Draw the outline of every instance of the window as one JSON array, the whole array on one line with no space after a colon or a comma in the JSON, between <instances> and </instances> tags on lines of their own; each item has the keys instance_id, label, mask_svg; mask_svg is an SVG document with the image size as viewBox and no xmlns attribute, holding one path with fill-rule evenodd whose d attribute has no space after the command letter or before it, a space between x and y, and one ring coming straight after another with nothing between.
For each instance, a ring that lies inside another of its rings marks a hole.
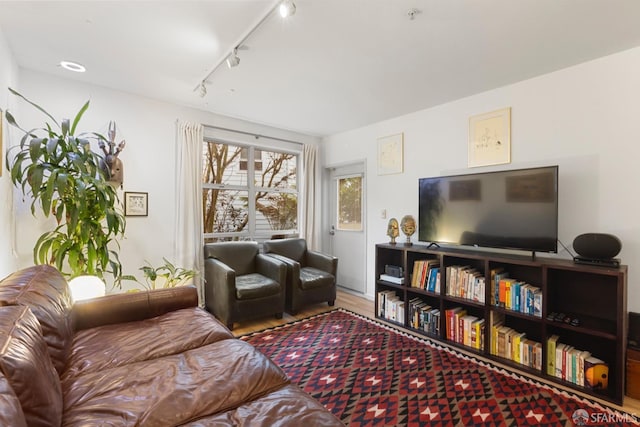
<instances>
[{"instance_id":1,"label":"window","mask_svg":"<svg viewBox=\"0 0 640 427\"><path fill-rule=\"evenodd\" d=\"M254 156L255 158L254 163L254 167L256 171L262 171L262 151L254 148ZM248 170L248 155L249 149L243 148L241 151L240 170Z\"/></svg>"},{"instance_id":2,"label":"window","mask_svg":"<svg viewBox=\"0 0 640 427\"><path fill-rule=\"evenodd\" d=\"M214 141L205 141L203 147L203 174L202 178L203 196L203 218L205 242L232 240L266 240L277 234L297 234L298 220L298 168L299 154L241 145L237 145Z\"/></svg>"},{"instance_id":3,"label":"window","mask_svg":"<svg viewBox=\"0 0 640 427\"><path fill-rule=\"evenodd\" d=\"M353 176L351 177L337 178L338 191L337 192L337 219L337 229L345 231L362 231L362 176Z\"/></svg>"}]
</instances>

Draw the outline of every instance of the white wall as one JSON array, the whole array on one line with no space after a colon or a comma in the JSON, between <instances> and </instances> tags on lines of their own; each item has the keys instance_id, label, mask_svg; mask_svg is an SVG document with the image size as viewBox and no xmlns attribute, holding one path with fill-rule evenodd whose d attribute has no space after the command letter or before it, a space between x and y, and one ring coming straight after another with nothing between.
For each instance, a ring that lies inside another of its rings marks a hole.
<instances>
[{"instance_id":1,"label":"white wall","mask_svg":"<svg viewBox=\"0 0 640 427\"><path fill-rule=\"evenodd\" d=\"M559 238L568 248L577 235L588 232L612 233L621 239L623 248L620 256L623 263L629 265L628 292L628 307L630 311L640 311L640 224L637 218L640 207L640 179L637 172L640 147L640 47L627 51L439 106L328 137L321 146L325 165L341 164L353 160L367 159L367 216L368 238L367 295L374 295L374 244L387 241L386 228L387 220L380 217L380 210L386 209L390 217L400 218L406 214L418 215L418 178L475 171L510 169L559 164ZM512 107L512 164L470 170L467 166L468 120L470 116L502 108ZM404 131L404 174L377 176L377 138ZM561 251L557 256L569 258L567 252Z\"/></svg>"},{"instance_id":2,"label":"white wall","mask_svg":"<svg viewBox=\"0 0 640 427\"><path fill-rule=\"evenodd\" d=\"M12 272L16 266L16 258L13 253L14 231L14 218L12 208L12 202L13 200L9 175L4 166L5 152L9 144L10 135L14 134L12 130L4 120L3 125L3 137L4 141L0 141L0 146L2 146L2 152L0 155L0 170L2 170L2 175L0 178L0 279ZM6 41L1 29L0 30L0 88L5 88L16 84L18 71L16 63ZM15 100L10 97L8 91L2 90L0 93L0 110L12 109L15 104Z\"/></svg>"},{"instance_id":3,"label":"white wall","mask_svg":"<svg viewBox=\"0 0 640 427\"><path fill-rule=\"evenodd\" d=\"M125 237L121 242L120 258L123 265L123 273L141 276L138 270L147 260L154 265L162 264L162 256L174 261L175 193L175 160L176 120L179 119L251 132L307 143L318 143L317 138L255 124L166 103L93 85L83 84L31 71L20 69L20 83L18 91L47 110L57 119L72 118L86 101L90 99L90 106L80 123L78 131L98 131L105 134L110 119L117 123L117 140L126 139L126 147L120 156L124 164L124 191L149 192L149 217L127 217L127 227ZM32 249L37 238L48 226L44 220L32 218L29 208L30 201L23 203L21 192L15 191L16 202L19 266L32 265ZM15 114L17 122L25 129L43 125L46 117L24 102L19 102ZM16 143L19 138L12 138L12 143Z\"/></svg>"}]
</instances>

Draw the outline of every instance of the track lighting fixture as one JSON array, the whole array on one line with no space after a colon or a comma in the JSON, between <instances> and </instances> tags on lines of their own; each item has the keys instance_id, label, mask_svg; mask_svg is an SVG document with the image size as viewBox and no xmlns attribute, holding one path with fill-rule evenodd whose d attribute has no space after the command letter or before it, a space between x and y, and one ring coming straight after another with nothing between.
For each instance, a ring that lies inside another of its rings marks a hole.
<instances>
[{"instance_id":1,"label":"track lighting fixture","mask_svg":"<svg viewBox=\"0 0 640 427\"><path fill-rule=\"evenodd\" d=\"M204 82L208 81L212 76L225 62L230 69L239 65L240 59L237 54L238 48L244 45L245 41L252 36L252 35L277 9L282 17L286 18L296 13L296 6L293 0L271 0L272 4L256 22L237 40L232 51L225 56L220 56L218 60L211 70L204 77L201 84L198 84L193 91L199 93L203 98L206 94L206 89L204 86Z\"/></svg>"},{"instance_id":2,"label":"track lighting fixture","mask_svg":"<svg viewBox=\"0 0 640 427\"><path fill-rule=\"evenodd\" d=\"M202 81L198 88L198 93L201 98L204 98L207 94L207 89L204 81Z\"/></svg>"},{"instance_id":3,"label":"track lighting fixture","mask_svg":"<svg viewBox=\"0 0 640 427\"><path fill-rule=\"evenodd\" d=\"M240 59L237 54L237 48L234 48L233 52L227 57L226 62L228 67L231 68L235 67L240 64Z\"/></svg>"},{"instance_id":4,"label":"track lighting fixture","mask_svg":"<svg viewBox=\"0 0 640 427\"><path fill-rule=\"evenodd\" d=\"M282 17L286 18L295 14L296 10L296 8L295 3L291 0L283 0L280 4L279 8L279 12Z\"/></svg>"}]
</instances>

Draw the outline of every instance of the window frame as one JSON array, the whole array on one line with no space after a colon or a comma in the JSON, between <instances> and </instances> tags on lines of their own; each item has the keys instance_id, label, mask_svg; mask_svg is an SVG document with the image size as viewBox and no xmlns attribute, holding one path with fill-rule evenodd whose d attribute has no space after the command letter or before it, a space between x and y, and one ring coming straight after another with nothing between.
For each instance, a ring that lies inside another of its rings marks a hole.
<instances>
[{"instance_id":1,"label":"window frame","mask_svg":"<svg viewBox=\"0 0 640 427\"><path fill-rule=\"evenodd\" d=\"M247 150L247 185L204 183L201 174L199 179L201 195L207 189L212 189L238 191L247 191L248 197L248 204L247 211L249 219L246 228L239 232L221 232L203 233L203 239L223 239L264 241L270 239L273 234L299 235L302 216L301 202L302 198L301 181L302 144L279 144L275 141L267 143L268 138L260 138L262 143L253 143L234 138L223 138L213 135L209 135L205 133L201 152L204 153L205 144L212 143L229 145ZM279 230L272 230L268 233L257 233L256 227L257 211L255 201L255 196L258 192L295 194L297 199L296 225L295 229ZM262 168L265 164L265 153L271 152L294 155L296 164L295 188L273 188L258 186L256 183L255 150L262 152L261 158ZM238 162L239 170L244 170L239 166L242 159L242 153Z\"/></svg>"}]
</instances>

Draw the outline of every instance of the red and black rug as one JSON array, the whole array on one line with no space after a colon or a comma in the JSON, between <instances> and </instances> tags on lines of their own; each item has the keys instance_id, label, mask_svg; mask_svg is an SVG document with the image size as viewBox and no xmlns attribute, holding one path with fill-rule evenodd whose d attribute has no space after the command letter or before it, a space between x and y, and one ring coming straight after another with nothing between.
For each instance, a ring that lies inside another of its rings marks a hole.
<instances>
[{"instance_id":1,"label":"red and black rug","mask_svg":"<svg viewBox=\"0 0 640 427\"><path fill-rule=\"evenodd\" d=\"M267 355L285 371L293 382L318 400L349 426L502 426L637 425L636 415L626 414L465 355L434 342L416 337L371 319L340 309L279 327L241 337Z\"/></svg>"}]
</instances>

